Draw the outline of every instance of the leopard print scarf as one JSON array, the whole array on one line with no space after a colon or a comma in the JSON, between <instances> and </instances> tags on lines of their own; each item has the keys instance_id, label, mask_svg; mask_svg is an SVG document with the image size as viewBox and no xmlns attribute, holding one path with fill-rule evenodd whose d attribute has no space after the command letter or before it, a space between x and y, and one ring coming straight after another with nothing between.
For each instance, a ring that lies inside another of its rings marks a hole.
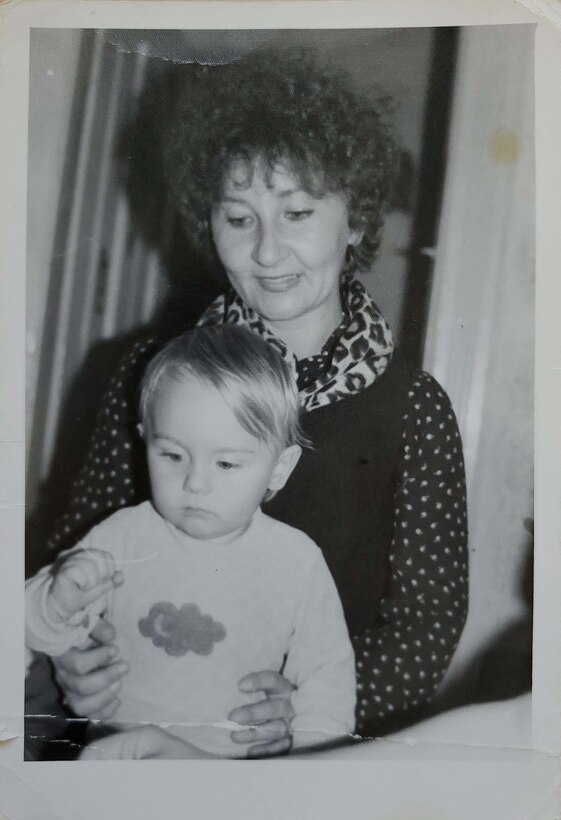
<instances>
[{"instance_id":1,"label":"leopard print scarf","mask_svg":"<svg viewBox=\"0 0 561 820\"><path fill-rule=\"evenodd\" d=\"M361 282L352 275L345 274L341 282L341 294L344 311L349 318L345 328L339 337L329 364L317 380L301 390L300 394L303 408L308 412L362 391L374 382L388 366L393 350L392 334L388 325ZM257 313L251 308L232 290L225 295L218 297L203 314L197 325L209 325L232 323L247 327L270 343L290 365L296 376L296 357L289 352L285 344L271 332Z\"/></svg>"}]
</instances>

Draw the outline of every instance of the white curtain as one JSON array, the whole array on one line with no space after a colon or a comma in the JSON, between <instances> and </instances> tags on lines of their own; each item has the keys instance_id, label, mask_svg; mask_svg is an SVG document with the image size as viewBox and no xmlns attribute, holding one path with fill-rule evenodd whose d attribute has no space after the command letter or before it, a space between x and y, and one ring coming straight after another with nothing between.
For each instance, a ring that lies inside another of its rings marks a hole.
<instances>
[{"instance_id":1,"label":"white curtain","mask_svg":"<svg viewBox=\"0 0 561 820\"><path fill-rule=\"evenodd\" d=\"M459 420L466 457L470 543L470 612L467 626L443 690L466 673L477 675L477 656L507 628L528 618L528 608L522 594L523 574L528 563L531 540L523 522L533 514L534 228L533 25L464 28L461 36L446 179L423 366L441 382L450 395Z\"/></svg>"}]
</instances>

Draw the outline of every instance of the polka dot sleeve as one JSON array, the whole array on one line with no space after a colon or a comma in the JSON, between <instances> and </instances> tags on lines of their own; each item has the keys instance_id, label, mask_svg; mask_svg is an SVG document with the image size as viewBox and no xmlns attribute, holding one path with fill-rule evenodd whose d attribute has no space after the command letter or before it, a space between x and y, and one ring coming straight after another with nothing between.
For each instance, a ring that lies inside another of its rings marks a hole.
<instances>
[{"instance_id":1,"label":"polka dot sleeve","mask_svg":"<svg viewBox=\"0 0 561 820\"><path fill-rule=\"evenodd\" d=\"M396 516L390 554L390 585L379 611L383 625L354 638L357 667L357 732L366 736L381 734L407 722L433 695L444 675L460 636L467 614L468 586L466 496L461 441L455 417L448 398L436 381L427 373L418 373L410 390L408 410L404 417L403 454L400 466L400 479L396 493Z\"/></svg>"},{"instance_id":2,"label":"polka dot sleeve","mask_svg":"<svg viewBox=\"0 0 561 820\"><path fill-rule=\"evenodd\" d=\"M74 545L91 527L122 507L139 503L148 497L148 486L145 474L143 445L137 430L138 387L145 366L157 348L156 340L148 338L135 344L124 358L118 363L116 371L101 401L101 407L84 464L73 484L68 508L63 517L58 521L47 545L48 549L58 552Z\"/></svg>"}]
</instances>

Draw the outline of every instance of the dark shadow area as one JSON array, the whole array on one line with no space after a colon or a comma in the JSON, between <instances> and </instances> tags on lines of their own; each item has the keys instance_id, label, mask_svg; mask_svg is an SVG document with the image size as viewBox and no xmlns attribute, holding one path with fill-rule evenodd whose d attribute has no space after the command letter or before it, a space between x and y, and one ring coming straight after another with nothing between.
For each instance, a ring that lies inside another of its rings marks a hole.
<instances>
[{"instance_id":1,"label":"dark shadow area","mask_svg":"<svg viewBox=\"0 0 561 820\"><path fill-rule=\"evenodd\" d=\"M524 614L516 621L499 632L490 644L483 649L479 657L461 679L447 691L444 697L436 699L430 710L430 716L462 706L507 700L529 692L532 688L533 586L533 521L525 520L524 525L528 535L523 566L521 570L518 588L513 593L523 602Z\"/></svg>"},{"instance_id":2,"label":"dark shadow area","mask_svg":"<svg viewBox=\"0 0 561 820\"><path fill-rule=\"evenodd\" d=\"M403 307L400 346L410 362L419 367L422 363L428 309L433 269L433 257L431 251L436 245L446 165L446 156L458 38L458 29L443 27L435 30L433 49L423 129L422 149L418 182L418 193L409 252L409 262Z\"/></svg>"},{"instance_id":3,"label":"dark shadow area","mask_svg":"<svg viewBox=\"0 0 561 820\"><path fill-rule=\"evenodd\" d=\"M514 592L524 603L525 615L501 632L483 654L478 668L471 702L481 703L512 698L531 690L532 682L532 640L533 618L533 560L534 556L533 543L533 521L526 520L524 524L528 534L528 540L524 551L525 557L518 589Z\"/></svg>"}]
</instances>

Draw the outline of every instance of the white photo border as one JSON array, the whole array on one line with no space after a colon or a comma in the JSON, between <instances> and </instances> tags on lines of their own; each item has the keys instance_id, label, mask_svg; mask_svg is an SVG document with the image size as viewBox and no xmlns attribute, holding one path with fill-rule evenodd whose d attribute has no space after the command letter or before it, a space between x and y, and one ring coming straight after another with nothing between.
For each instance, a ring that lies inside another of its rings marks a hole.
<instances>
[{"instance_id":1,"label":"white photo border","mask_svg":"<svg viewBox=\"0 0 561 820\"><path fill-rule=\"evenodd\" d=\"M513 0L458 0L454 4L435 0L325 0L264 2L219 2L87 0L23 0L0 9L0 109L3 125L3 149L0 161L0 354L2 358L0 373L0 521L3 588L0 603L2 625L0 707L0 795L4 784L3 811L14 820L40 818L183 818L188 811L202 820L224 816L286 818L361 816L398 820L432 818L474 818L555 817L559 767L561 680L561 433L561 332L559 328L561 236L558 223L561 212L561 14L551 7L549 20L538 8L534 13ZM533 748L454 749L453 760L429 747L398 749L382 742L371 760L292 760L255 762L152 761L112 763L23 763L23 697L24 455L26 207L27 118L30 28L244 29L361 28L491 25L536 23L536 356L534 665L532 708Z\"/></svg>"}]
</instances>

